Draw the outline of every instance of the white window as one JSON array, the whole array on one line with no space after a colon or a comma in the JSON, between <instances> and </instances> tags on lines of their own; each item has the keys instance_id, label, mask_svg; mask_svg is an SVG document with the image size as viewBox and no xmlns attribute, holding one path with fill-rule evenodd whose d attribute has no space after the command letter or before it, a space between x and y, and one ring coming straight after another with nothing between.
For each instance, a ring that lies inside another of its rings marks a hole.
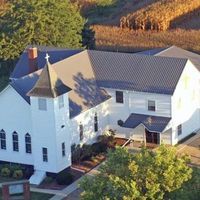
<instances>
[{"instance_id":1,"label":"white window","mask_svg":"<svg viewBox=\"0 0 200 200\"><path fill-rule=\"evenodd\" d=\"M182 133L182 125L181 124L177 127L177 131L179 137Z\"/></svg>"},{"instance_id":2,"label":"white window","mask_svg":"<svg viewBox=\"0 0 200 200\"><path fill-rule=\"evenodd\" d=\"M48 162L48 149L44 147L42 149L43 158L43 162Z\"/></svg>"},{"instance_id":3,"label":"white window","mask_svg":"<svg viewBox=\"0 0 200 200\"><path fill-rule=\"evenodd\" d=\"M29 133L28 132L25 136L25 147L26 153L27 153L31 154L32 152L31 141L31 137Z\"/></svg>"},{"instance_id":4,"label":"white window","mask_svg":"<svg viewBox=\"0 0 200 200\"><path fill-rule=\"evenodd\" d=\"M84 134L83 126L81 122L79 125L79 129L80 141L82 141L84 136L83 134Z\"/></svg>"},{"instance_id":5,"label":"white window","mask_svg":"<svg viewBox=\"0 0 200 200\"><path fill-rule=\"evenodd\" d=\"M14 151L18 152L19 150L19 140L17 132L13 132L12 136L13 140L13 151Z\"/></svg>"},{"instance_id":6,"label":"white window","mask_svg":"<svg viewBox=\"0 0 200 200\"><path fill-rule=\"evenodd\" d=\"M116 91L116 103L124 103L123 94L123 92L121 91Z\"/></svg>"},{"instance_id":7,"label":"white window","mask_svg":"<svg viewBox=\"0 0 200 200\"><path fill-rule=\"evenodd\" d=\"M59 107L59 109L64 107L64 100L63 95L62 95L58 97Z\"/></svg>"},{"instance_id":8,"label":"white window","mask_svg":"<svg viewBox=\"0 0 200 200\"><path fill-rule=\"evenodd\" d=\"M63 141L62 146L62 156L64 157L66 155L65 150L65 143Z\"/></svg>"},{"instance_id":9,"label":"white window","mask_svg":"<svg viewBox=\"0 0 200 200\"><path fill-rule=\"evenodd\" d=\"M182 108L182 100L183 99L179 98L177 104L177 108L180 109Z\"/></svg>"},{"instance_id":10,"label":"white window","mask_svg":"<svg viewBox=\"0 0 200 200\"><path fill-rule=\"evenodd\" d=\"M0 132L0 148L6 150L6 134L4 130L2 129Z\"/></svg>"},{"instance_id":11,"label":"white window","mask_svg":"<svg viewBox=\"0 0 200 200\"><path fill-rule=\"evenodd\" d=\"M42 98L39 98L38 101L38 109L41 110L47 110L47 104L46 99Z\"/></svg>"},{"instance_id":12,"label":"white window","mask_svg":"<svg viewBox=\"0 0 200 200\"><path fill-rule=\"evenodd\" d=\"M151 111L155 111L156 109L156 105L155 101L151 100L148 100L148 110Z\"/></svg>"}]
</instances>

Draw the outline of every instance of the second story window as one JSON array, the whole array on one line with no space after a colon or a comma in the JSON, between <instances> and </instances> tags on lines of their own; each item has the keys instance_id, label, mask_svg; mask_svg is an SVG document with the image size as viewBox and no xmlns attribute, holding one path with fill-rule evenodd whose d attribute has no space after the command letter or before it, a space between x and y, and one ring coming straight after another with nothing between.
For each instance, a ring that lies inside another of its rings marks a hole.
<instances>
[{"instance_id":1,"label":"second story window","mask_svg":"<svg viewBox=\"0 0 200 200\"><path fill-rule=\"evenodd\" d=\"M0 132L0 148L6 150L6 134L4 130L2 129Z\"/></svg>"},{"instance_id":2,"label":"second story window","mask_svg":"<svg viewBox=\"0 0 200 200\"><path fill-rule=\"evenodd\" d=\"M121 91L116 91L116 103L123 103L124 101L123 96L123 92Z\"/></svg>"},{"instance_id":3,"label":"second story window","mask_svg":"<svg viewBox=\"0 0 200 200\"><path fill-rule=\"evenodd\" d=\"M155 101L149 100L148 101L148 111L156 111L156 105Z\"/></svg>"},{"instance_id":4,"label":"second story window","mask_svg":"<svg viewBox=\"0 0 200 200\"><path fill-rule=\"evenodd\" d=\"M80 141L84 140L83 139L83 126L81 122L79 126L80 137Z\"/></svg>"},{"instance_id":5,"label":"second story window","mask_svg":"<svg viewBox=\"0 0 200 200\"><path fill-rule=\"evenodd\" d=\"M58 97L59 106L59 110L60 109L64 107L64 99L63 95L62 95Z\"/></svg>"},{"instance_id":6,"label":"second story window","mask_svg":"<svg viewBox=\"0 0 200 200\"><path fill-rule=\"evenodd\" d=\"M43 110L46 111L47 109L47 102L45 98L38 98L38 108L39 110Z\"/></svg>"},{"instance_id":7,"label":"second story window","mask_svg":"<svg viewBox=\"0 0 200 200\"><path fill-rule=\"evenodd\" d=\"M43 147L42 150L43 158L43 162L48 162L48 149Z\"/></svg>"},{"instance_id":8,"label":"second story window","mask_svg":"<svg viewBox=\"0 0 200 200\"><path fill-rule=\"evenodd\" d=\"M13 151L19 152L17 151L19 151L19 147L18 136L17 132L13 132L12 136L13 142Z\"/></svg>"},{"instance_id":9,"label":"second story window","mask_svg":"<svg viewBox=\"0 0 200 200\"><path fill-rule=\"evenodd\" d=\"M98 118L97 113L95 113L94 120L94 131L97 132L98 130Z\"/></svg>"}]
</instances>

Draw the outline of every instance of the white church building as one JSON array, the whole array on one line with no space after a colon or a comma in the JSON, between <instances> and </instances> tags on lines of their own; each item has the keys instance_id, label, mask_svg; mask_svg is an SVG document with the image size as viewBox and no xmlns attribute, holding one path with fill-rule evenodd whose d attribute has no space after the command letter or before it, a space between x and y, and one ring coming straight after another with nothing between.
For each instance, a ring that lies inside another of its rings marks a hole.
<instances>
[{"instance_id":1,"label":"white church building","mask_svg":"<svg viewBox=\"0 0 200 200\"><path fill-rule=\"evenodd\" d=\"M159 144L163 143L173 145L200 128L200 55L173 46L165 49L156 49L135 54L127 53L118 53L87 50L80 51L36 46L38 47L28 47L21 56L10 78L10 83L0 94L0 108L1 112L0 119L0 161L12 162L34 166L35 171L30 179L30 183L39 184L47 172L57 173L71 165L71 144L93 143L99 134L109 129L116 130L117 137L130 138L137 141Z\"/></svg>"}]
</instances>

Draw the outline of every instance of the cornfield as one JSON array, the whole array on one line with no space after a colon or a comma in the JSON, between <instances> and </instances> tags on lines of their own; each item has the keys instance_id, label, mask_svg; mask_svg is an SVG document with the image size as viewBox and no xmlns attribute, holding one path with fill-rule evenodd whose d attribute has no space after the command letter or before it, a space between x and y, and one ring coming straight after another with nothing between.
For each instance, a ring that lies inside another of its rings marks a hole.
<instances>
[{"instance_id":1,"label":"cornfield","mask_svg":"<svg viewBox=\"0 0 200 200\"><path fill-rule=\"evenodd\" d=\"M128 28L136 30L150 30L165 31L169 29L172 22L178 18L187 14L199 8L200 8L200 0L160 0L148 6L138 10L135 12L122 17L120 20L120 27L123 28Z\"/></svg>"},{"instance_id":2,"label":"cornfield","mask_svg":"<svg viewBox=\"0 0 200 200\"><path fill-rule=\"evenodd\" d=\"M195 52L200 53L200 30L190 30L178 29L167 31L144 31L138 30L122 29L118 27L114 26L113 27L109 26L96 25L92 27L95 32L96 49L101 50L113 51L128 52L136 52L144 50L149 49L160 47L164 47L174 45L178 46L185 49L191 50Z\"/></svg>"}]
</instances>

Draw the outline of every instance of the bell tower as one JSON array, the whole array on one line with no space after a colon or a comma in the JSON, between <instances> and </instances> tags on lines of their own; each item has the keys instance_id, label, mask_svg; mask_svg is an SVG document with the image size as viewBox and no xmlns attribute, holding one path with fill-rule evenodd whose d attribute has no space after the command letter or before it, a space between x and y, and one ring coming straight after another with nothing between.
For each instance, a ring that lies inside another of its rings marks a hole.
<instances>
[{"instance_id":1,"label":"bell tower","mask_svg":"<svg viewBox=\"0 0 200 200\"><path fill-rule=\"evenodd\" d=\"M49 56L50 55L46 54L46 64L41 73L35 85L27 94L30 98L33 134L32 139L32 145L34 160L34 165L35 171L43 171L48 172L57 173L71 165L71 137L69 133L70 120L69 119L69 106L68 93L72 90L61 81L58 77L56 73L51 65L49 61Z\"/></svg>"}]
</instances>

